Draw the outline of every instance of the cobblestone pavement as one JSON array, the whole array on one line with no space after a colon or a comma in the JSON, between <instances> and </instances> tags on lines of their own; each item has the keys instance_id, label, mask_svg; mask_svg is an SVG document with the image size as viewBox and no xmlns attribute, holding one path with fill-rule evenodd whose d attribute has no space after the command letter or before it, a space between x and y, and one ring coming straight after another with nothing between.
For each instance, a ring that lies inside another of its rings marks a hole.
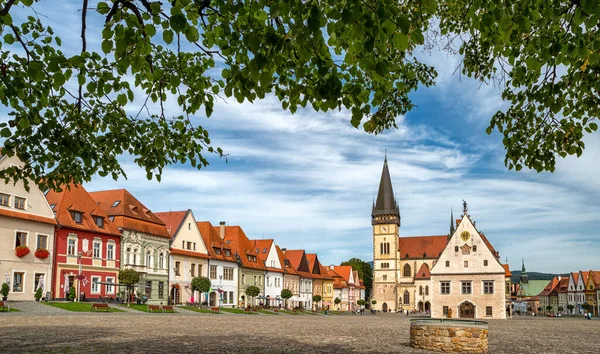
<instances>
[{"instance_id":1,"label":"cobblestone pavement","mask_svg":"<svg viewBox=\"0 0 600 354\"><path fill-rule=\"evenodd\" d=\"M44 314L57 314L72 313L62 309L47 305L34 301L10 301L9 303L10 307L27 313Z\"/></svg>"},{"instance_id":2,"label":"cobblestone pavement","mask_svg":"<svg viewBox=\"0 0 600 354\"><path fill-rule=\"evenodd\" d=\"M9 316L0 320L1 352L15 353L22 352L84 353L163 353L324 353L427 353L409 347L409 323L406 317L397 315L329 316L228 316L171 314L152 316L142 314L135 316L112 313L93 315L77 314L66 316ZM520 318L510 320L489 320L490 338L490 353L598 353L597 337L600 332L600 321L568 318Z\"/></svg>"}]
</instances>

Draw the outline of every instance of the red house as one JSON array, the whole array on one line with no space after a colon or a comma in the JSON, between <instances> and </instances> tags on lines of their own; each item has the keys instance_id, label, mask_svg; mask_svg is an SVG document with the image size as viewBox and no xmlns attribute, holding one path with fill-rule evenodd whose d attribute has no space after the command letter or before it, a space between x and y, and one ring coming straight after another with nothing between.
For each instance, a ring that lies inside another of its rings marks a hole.
<instances>
[{"instance_id":1,"label":"red house","mask_svg":"<svg viewBox=\"0 0 600 354\"><path fill-rule=\"evenodd\" d=\"M118 283L117 278L120 266L121 233L104 212L81 185L71 184L70 189L65 187L62 192L49 191L45 197L53 210L59 226L56 228L53 261L53 277L52 281L53 295L54 299L63 299L68 298L68 293L71 286L75 287L76 293L81 295L82 299L96 299L100 297L116 297L120 290L114 286L103 284L107 282Z\"/></svg>"}]
</instances>

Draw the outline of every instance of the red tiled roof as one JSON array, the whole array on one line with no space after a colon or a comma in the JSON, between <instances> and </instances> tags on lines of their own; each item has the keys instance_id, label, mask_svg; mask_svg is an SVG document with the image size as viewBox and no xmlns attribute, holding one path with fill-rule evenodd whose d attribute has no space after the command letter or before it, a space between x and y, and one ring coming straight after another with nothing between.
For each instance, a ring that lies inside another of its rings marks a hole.
<instances>
[{"instance_id":1,"label":"red tiled roof","mask_svg":"<svg viewBox=\"0 0 600 354\"><path fill-rule=\"evenodd\" d=\"M334 268L335 272L341 276L346 282L348 284L350 284L350 274L352 271L352 267L350 266L335 266Z\"/></svg>"},{"instance_id":2,"label":"red tiled roof","mask_svg":"<svg viewBox=\"0 0 600 354\"><path fill-rule=\"evenodd\" d=\"M58 192L51 190L46 194L46 198L49 204L54 205L53 209L57 220L61 227L66 228L89 231L91 232L116 236L122 236L117 228L111 221L108 216L98 205L83 186L72 183L67 186L64 186L62 191ZM71 213L75 211L82 213L82 223L76 223ZM99 217L103 218L103 227L99 227L95 222L94 217Z\"/></svg>"},{"instance_id":3,"label":"red tiled roof","mask_svg":"<svg viewBox=\"0 0 600 354\"><path fill-rule=\"evenodd\" d=\"M189 208L187 211L165 212L156 212L154 213L165 225L172 239L175 234L179 229L179 228L190 211Z\"/></svg>"},{"instance_id":4,"label":"red tiled roof","mask_svg":"<svg viewBox=\"0 0 600 354\"><path fill-rule=\"evenodd\" d=\"M23 212L19 212L2 208L0 208L0 216L1 216L36 222L47 224L56 225L57 223L55 219L47 217L35 215Z\"/></svg>"},{"instance_id":5,"label":"red tiled roof","mask_svg":"<svg viewBox=\"0 0 600 354\"><path fill-rule=\"evenodd\" d=\"M480 233L480 235L482 239L488 248L492 253L494 257L498 257L498 253L491 244L487 238L483 233Z\"/></svg>"},{"instance_id":6,"label":"red tiled roof","mask_svg":"<svg viewBox=\"0 0 600 354\"><path fill-rule=\"evenodd\" d=\"M423 263L419 269L415 277L415 280L422 279L430 279L430 272L429 267L427 263Z\"/></svg>"},{"instance_id":7,"label":"red tiled roof","mask_svg":"<svg viewBox=\"0 0 600 354\"><path fill-rule=\"evenodd\" d=\"M594 284L596 288L600 287L600 271L593 271L593 276Z\"/></svg>"},{"instance_id":8,"label":"red tiled roof","mask_svg":"<svg viewBox=\"0 0 600 354\"><path fill-rule=\"evenodd\" d=\"M240 226L225 226L225 243L229 242L229 244L233 253L238 255L243 267L255 269L266 270L266 267L263 262L259 260L258 256L255 251L252 244L243 231ZM250 261L247 256L256 257L257 261ZM214 227L215 231L219 232L219 227Z\"/></svg>"},{"instance_id":9,"label":"red tiled roof","mask_svg":"<svg viewBox=\"0 0 600 354\"><path fill-rule=\"evenodd\" d=\"M285 274L286 273L292 275L298 275L298 273L293 266L287 257L282 251L279 246L276 245L277 254L282 265ZM290 265L286 267L286 263Z\"/></svg>"},{"instance_id":10,"label":"red tiled roof","mask_svg":"<svg viewBox=\"0 0 600 354\"><path fill-rule=\"evenodd\" d=\"M305 251L303 250L288 250L284 253L288 259L293 267L299 272L307 272L308 270L307 268L301 267L305 269L300 270L302 261L305 256Z\"/></svg>"},{"instance_id":11,"label":"red tiled roof","mask_svg":"<svg viewBox=\"0 0 600 354\"><path fill-rule=\"evenodd\" d=\"M318 264L319 268L320 266L320 271L321 275L324 280L332 280L332 277L329 275L328 270L327 268L323 266L319 261Z\"/></svg>"},{"instance_id":12,"label":"red tiled roof","mask_svg":"<svg viewBox=\"0 0 600 354\"><path fill-rule=\"evenodd\" d=\"M113 223L118 227L170 238L170 235L163 222L130 193L125 189L91 192L89 193L107 215L114 216Z\"/></svg>"},{"instance_id":13,"label":"red tiled roof","mask_svg":"<svg viewBox=\"0 0 600 354\"><path fill-rule=\"evenodd\" d=\"M207 221L201 222L196 222L211 259L223 260L226 261L237 262L234 255L231 251L231 247L225 244L225 242L221 239L220 234L218 227L214 227L211 223ZM225 252L225 248L226 249L230 250L230 254L228 257ZM215 249L219 249L219 254L216 253Z\"/></svg>"},{"instance_id":14,"label":"red tiled roof","mask_svg":"<svg viewBox=\"0 0 600 354\"><path fill-rule=\"evenodd\" d=\"M407 237L399 237L399 250L401 259L417 259L430 258L428 259L438 258L441 253L444 249L448 240L448 235L442 236L429 236Z\"/></svg>"},{"instance_id":15,"label":"red tiled roof","mask_svg":"<svg viewBox=\"0 0 600 354\"><path fill-rule=\"evenodd\" d=\"M321 273L320 275L320 268L318 264L318 258L316 254L308 254L307 252L306 256L309 266L310 273L312 278L317 279L322 279L323 277ZM316 268L317 270L318 268L319 274L315 273Z\"/></svg>"},{"instance_id":16,"label":"red tiled roof","mask_svg":"<svg viewBox=\"0 0 600 354\"><path fill-rule=\"evenodd\" d=\"M576 285L577 285L579 277L579 273L578 272L576 273L571 273L573 277L574 283Z\"/></svg>"},{"instance_id":17,"label":"red tiled roof","mask_svg":"<svg viewBox=\"0 0 600 354\"><path fill-rule=\"evenodd\" d=\"M502 264L503 267L505 271L505 277L511 277L512 275L512 274L509 269L509 265L507 264Z\"/></svg>"},{"instance_id":18,"label":"red tiled roof","mask_svg":"<svg viewBox=\"0 0 600 354\"><path fill-rule=\"evenodd\" d=\"M271 247L274 241L273 239L268 239L266 240L251 240L251 242L256 251L258 249L257 253L259 258L260 259L264 262L266 262Z\"/></svg>"},{"instance_id":19,"label":"red tiled roof","mask_svg":"<svg viewBox=\"0 0 600 354\"><path fill-rule=\"evenodd\" d=\"M558 284L559 282L558 277L554 277L544 289L538 296L549 296Z\"/></svg>"},{"instance_id":20,"label":"red tiled roof","mask_svg":"<svg viewBox=\"0 0 600 354\"><path fill-rule=\"evenodd\" d=\"M568 291L568 287L569 279L568 277L562 277L559 283L555 289L555 291L564 293Z\"/></svg>"},{"instance_id":21,"label":"red tiled roof","mask_svg":"<svg viewBox=\"0 0 600 354\"><path fill-rule=\"evenodd\" d=\"M587 289L588 287L589 271L581 271L582 276L582 280L584 284L584 288Z\"/></svg>"}]
</instances>

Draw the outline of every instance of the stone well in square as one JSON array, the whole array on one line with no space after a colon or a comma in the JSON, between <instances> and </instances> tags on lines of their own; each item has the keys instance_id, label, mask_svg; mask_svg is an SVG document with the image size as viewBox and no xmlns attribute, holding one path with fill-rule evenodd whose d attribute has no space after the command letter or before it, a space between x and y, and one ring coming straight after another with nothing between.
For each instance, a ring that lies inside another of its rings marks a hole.
<instances>
[{"instance_id":1,"label":"stone well in square","mask_svg":"<svg viewBox=\"0 0 600 354\"><path fill-rule=\"evenodd\" d=\"M410 321L410 343L411 347L434 351L455 352L488 353L488 323L483 321L467 320L441 319L415 319Z\"/></svg>"}]
</instances>

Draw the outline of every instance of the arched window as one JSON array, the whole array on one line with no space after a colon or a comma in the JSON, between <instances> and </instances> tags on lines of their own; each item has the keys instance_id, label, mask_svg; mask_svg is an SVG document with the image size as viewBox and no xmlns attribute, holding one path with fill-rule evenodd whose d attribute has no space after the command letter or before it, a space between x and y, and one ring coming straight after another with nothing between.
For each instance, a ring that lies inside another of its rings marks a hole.
<instances>
[{"instance_id":1,"label":"arched window","mask_svg":"<svg viewBox=\"0 0 600 354\"><path fill-rule=\"evenodd\" d=\"M126 255L126 264L130 264L131 252L131 248L127 248Z\"/></svg>"},{"instance_id":2,"label":"arched window","mask_svg":"<svg viewBox=\"0 0 600 354\"><path fill-rule=\"evenodd\" d=\"M410 296L408 291L407 289L404 293L404 298L403 296L404 304L410 304Z\"/></svg>"},{"instance_id":3,"label":"arched window","mask_svg":"<svg viewBox=\"0 0 600 354\"><path fill-rule=\"evenodd\" d=\"M423 288L421 285L419 288L419 295L423 295Z\"/></svg>"},{"instance_id":4,"label":"arched window","mask_svg":"<svg viewBox=\"0 0 600 354\"><path fill-rule=\"evenodd\" d=\"M135 249L133 255L133 265L137 265L137 255L138 251L139 250Z\"/></svg>"},{"instance_id":5,"label":"arched window","mask_svg":"<svg viewBox=\"0 0 600 354\"><path fill-rule=\"evenodd\" d=\"M164 254L162 251L159 255L159 267L160 269L164 269Z\"/></svg>"},{"instance_id":6,"label":"arched window","mask_svg":"<svg viewBox=\"0 0 600 354\"><path fill-rule=\"evenodd\" d=\"M386 254L389 254L390 252L390 245L388 241L386 244L387 251L386 249Z\"/></svg>"},{"instance_id":7,"label":"arched window","mask_svg":"<svg viewBox=\"0 0 600 354\"><path fill-rule=\"evenodd\" d=\"M152 256L150 251L149 249L146 253L146 267L152 267Z\"/></svg>"},{"instance_id":8,"label":"arched window","mask_svg":"<svg viewBox=\"0 0 600 354\"><path fill-rule=\"evenodd\" d=\"M384 243L381 243L380 246L380 254L384 254Z\"/></svg>"},{"instance_id":9,"label":"arched window","mask_svg":"<svg viewBox=\"0 0 600 354\"><path fill-rule=\"evenodd\" d=\"M403 276L408 277L412 276L411 275L411 268L409 264L405 264L404 268L403 269Z\"/></svg>"},{"instance_id":10,"label":"arched window","mask_svg":"<svg viewBox=\"0 0 600 354\"><path fill-rule=\"evenodd\" d=\"M429 294L429 290L427 285L425 288L425 295L428 295Z\"/></svg>"}]
</instances>

